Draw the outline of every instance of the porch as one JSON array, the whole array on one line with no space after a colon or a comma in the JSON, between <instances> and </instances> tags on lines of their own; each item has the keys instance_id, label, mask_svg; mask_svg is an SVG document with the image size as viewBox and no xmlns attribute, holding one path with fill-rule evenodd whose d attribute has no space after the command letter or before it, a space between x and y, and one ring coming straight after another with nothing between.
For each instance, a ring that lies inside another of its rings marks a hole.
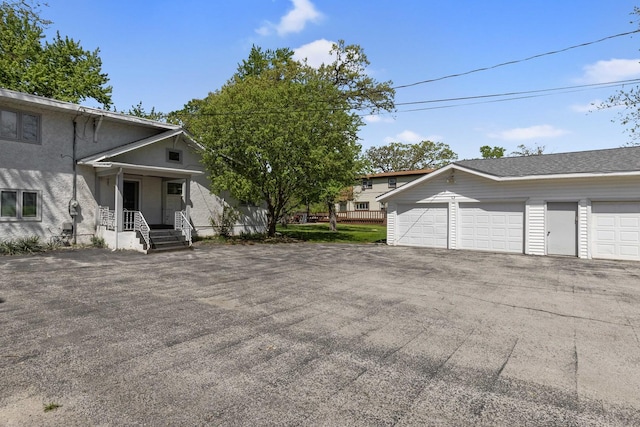
<instances>
[{"instance_id":1,"label":"porch","mask_svg":"<svg viewBox=\"0 0 640 427\"><path fill-rule=\"evenodd\" d=\"M187 249L191 247L193 242L193 228L187 216L187 211L176 211L174 215L174 223L172 227L162 224L150 226L141 211L122 210L119 215L117 211L104 206L100 206L96 236L104 239L107 246L114 249L130 249L146 253L157 251Z\"/></svg>"}]
</instances>

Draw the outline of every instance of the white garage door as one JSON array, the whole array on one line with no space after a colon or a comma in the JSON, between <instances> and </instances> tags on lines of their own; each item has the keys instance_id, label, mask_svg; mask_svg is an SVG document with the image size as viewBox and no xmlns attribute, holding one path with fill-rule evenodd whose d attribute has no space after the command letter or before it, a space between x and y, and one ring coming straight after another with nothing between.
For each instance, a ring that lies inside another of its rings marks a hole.
<instances>
[{"instance_id":1,"label":"white garage door","mask_svg":"<svg viewBox=\"0 0 640 427\"><path fill-rule=\"evenodd\" d=\"M597 258L640 260L640 202L592 202L592 208L591 247L592 257Z\"/></svg>"},{"instance_id":2,"label":"white garage door","mask_svg":"<svg viewBox=\"0 0 640 427\"><path fill-rule=\"evenodd\" d=\"M469 249L493 251L523 253L524 203L460 203L459 245L460 249Z\"/></svg>"},{"instance_id":3,"label":"white garage door","mask_svg":"<svg viewBox=\"0 0 640 427\"><path fill-rule=\"evenodd\" d=\"M448 209L446 204L431 204L427 206L416 207L415 205L399 206L398 213L398 223L397 230L398 232L397 243L401 245L420 246L425 247L444 248L448 248Z\"/></svg>"}]
</instances>

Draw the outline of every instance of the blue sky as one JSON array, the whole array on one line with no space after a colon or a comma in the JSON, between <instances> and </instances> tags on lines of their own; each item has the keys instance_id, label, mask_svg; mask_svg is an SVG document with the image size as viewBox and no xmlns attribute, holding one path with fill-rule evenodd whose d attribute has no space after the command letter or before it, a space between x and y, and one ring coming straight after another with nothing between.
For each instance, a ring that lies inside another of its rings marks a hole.
<instances>
[{"instance_id":1,"label":"blue sky","mask_svg":"<svg viewBox=\"0 0 640 427\"><path fill-rule=\"evenodd\" d=\"M50 0L40 15L54 22L49 29L79 40L85 49L100 48L104 72L109 74L116 109L125 111L142 100L144 108L167 112L179 109L187 102L220 88L234 72L254 44L264 48L289 47L312 62L324 59L330 43L341 39L363 47L371 63L369 73L379 81L391 80L396 87L542 54L638 29L638 23L631 13L637 3L630 0L594 0L572 1L465 0L449 1L423 0L240 0L234 1ZM617 91L609 87L559 93L553 95L502 102L451 102L398 106L397 113L366 118L366 125L360 133L363 149L392 142L416 142L427 139L449 144L461 159L479 157L480 145L503 146L510 152L520 144L545 146L548 153L618 147L631 140L619 122L612 122L621 110L589 111L589 107ZM556 54L455 78L398 89L395 102L402 103L557 88L640 78L640 32ZM451 106L457 106L409 112L409 109Z\"/></svg>"}]
</instances>

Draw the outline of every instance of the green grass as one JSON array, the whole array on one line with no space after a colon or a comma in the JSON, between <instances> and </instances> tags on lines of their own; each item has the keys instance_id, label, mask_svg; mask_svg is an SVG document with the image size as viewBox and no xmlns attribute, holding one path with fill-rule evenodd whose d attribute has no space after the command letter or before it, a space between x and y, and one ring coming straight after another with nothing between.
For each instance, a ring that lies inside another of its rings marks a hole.
<instances>
[{"instance_id":1,"label":"green grass","mask_svg":"<svg viewBox=\"0 0 640 427\"><path fill-rule=\"evenodd\" d=\"M324 243L328 242L339 243L366 243L383 242L386 238L386 225L356 225L338 224L337 228L337 232L330 232L328 223L320 223L318 224L306 224L302 225L292 224L286 227L278 226L277 231L286 237L311 242L317 242Z\"/></svg>"}]
</instances>

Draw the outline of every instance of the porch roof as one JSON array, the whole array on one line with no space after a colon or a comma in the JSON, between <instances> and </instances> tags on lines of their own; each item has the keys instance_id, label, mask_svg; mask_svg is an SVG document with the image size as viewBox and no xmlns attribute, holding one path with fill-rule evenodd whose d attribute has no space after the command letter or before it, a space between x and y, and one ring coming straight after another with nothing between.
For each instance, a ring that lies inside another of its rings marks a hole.
<instances>
[{"instance_id":1,"label":"porch roof","mask_svg":"<svg viewBox=\"0 0 640 427\"><path fill-rule=\"evenodd\" d=\"M109 175L117 173L121 169L128 173L134 173L142 175L153 175L165 177L171 177L180 178L186 176L201 175L205 172L196 170L172 168L134 164L118 162L113 162L94 161L82 163L91 166L99 170L98 175Z\"/></svg>"}]
</instances>

